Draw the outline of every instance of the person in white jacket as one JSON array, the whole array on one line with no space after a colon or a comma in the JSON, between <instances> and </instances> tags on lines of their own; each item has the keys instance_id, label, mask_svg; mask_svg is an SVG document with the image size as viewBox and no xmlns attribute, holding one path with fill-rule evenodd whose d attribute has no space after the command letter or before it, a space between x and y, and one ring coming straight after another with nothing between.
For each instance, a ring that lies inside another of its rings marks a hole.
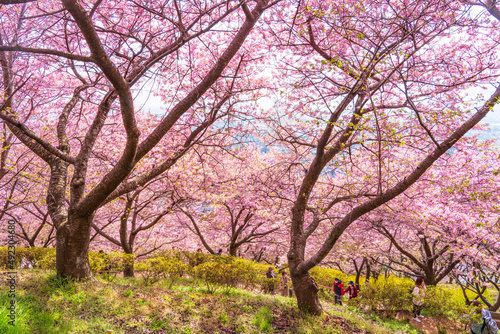
<instances>
[{"instance_id":1,"label":"person in white jacket","mask_svg":"<svg viewBox=\"0 0 500 334\"><path fill-rule=\"evenodd\" d=\"M425 289L426 291L425 285L422 278L421 277L417 277L415 281L415 287L414 287L412 292L413 298L413 320L419 322L421 322L420 318L424 317L420 314L423 307L425 295Z\"/></svg>"}]
</instances>

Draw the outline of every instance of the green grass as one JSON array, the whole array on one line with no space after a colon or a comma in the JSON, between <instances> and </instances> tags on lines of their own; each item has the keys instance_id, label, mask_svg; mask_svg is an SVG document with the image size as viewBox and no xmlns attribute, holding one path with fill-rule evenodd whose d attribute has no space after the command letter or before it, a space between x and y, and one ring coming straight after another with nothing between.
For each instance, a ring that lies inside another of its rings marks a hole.
<instances>
[{"instance_id":1,"label":"green grass","mask_svg":"<svg viewBox=\"0 0 500 334\"><path fill-rule=\"evenodd\" d=\"M8 311L6 307L0 307L0 333L44 333L104 333L108 330L112 330L116 333L221 333L225 332L248 333L295 333L299 334L314 333L347 333L356 328L361 328L372 333L417 333L406 323L386 321L374 319L347 308L337 308L328 303L322 302L329 315L318 317L304 316L298 312L295 299L278 296L263 295L236 288L228 292L207 293L206 288L198 279L183 279L170 289L165 288L168 282L159 282L152 286L144 286L139 279L126 279L117 277L112 283L100 278L85 282L74 282L55 277L52 271L33 271L19 272L17 283L16 298L17 304L15 326L8 324ZM4 306L11 302L4 288L0 293L0 304Z\"/></svg>"},{"instance_id":2,"label":"green grass","mask_svg":"<svg viewBox=\"0 0 500 334\"><path fill-rule=\"evenodd\" d=\"M252 324L256 326L259 330L263 332L267 332L272 331L272 327L271 324L273 319L272 318L271 312L268 308L264 307L263 307L255 314L255 318Z\"/></svg>"}]
</instances>

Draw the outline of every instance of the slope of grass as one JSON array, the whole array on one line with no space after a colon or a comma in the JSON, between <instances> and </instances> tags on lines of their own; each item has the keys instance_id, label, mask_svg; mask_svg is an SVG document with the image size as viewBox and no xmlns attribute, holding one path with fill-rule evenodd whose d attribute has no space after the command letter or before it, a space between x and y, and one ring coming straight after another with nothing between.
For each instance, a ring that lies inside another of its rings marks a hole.
<instances>
[{"instance_id":1,"label":"slope of grass","mask_svg":"<svg viewBox=\"0 0 500 334\"><path fill-rule=\"evenodd\" d=\"M397 324L375 321L352 310L334 307L330 304L325 305L328 314L318 317L303 316L297 312L295 299L278 296L270 296L235 288L229 293L208 293L202 282L194 279L183 279L170 290L166 288L168 282L160 282L153 286L146 288L139 279L129 279L117 278L112 284L98 278L91 281L75 283L54 277L54 271L19 271L17 278L16 297L17 304L15 326L8 324L7 306L11 299L3 287L0 291L0 333L38 333L42 334L59 333L105 333L107 329L118 333L294 333L416 333L407 323Z\"/></svg>"}]
</instances>

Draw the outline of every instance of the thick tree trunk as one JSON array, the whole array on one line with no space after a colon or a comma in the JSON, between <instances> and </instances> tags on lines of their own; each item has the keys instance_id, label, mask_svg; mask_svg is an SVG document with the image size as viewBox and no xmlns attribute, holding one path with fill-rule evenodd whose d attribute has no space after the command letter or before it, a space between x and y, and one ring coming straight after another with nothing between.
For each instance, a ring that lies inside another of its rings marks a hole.
<instances>
[{"instance_id":1,"label":"thick tree trunk","mask_svg":"<svg viewBox=\"0 0 500 334\"><path fill-rule=\"evenodd\" d=\"M135 261L130 262L132 263L125 263L123 274L124 274L124 277L126 277L130 278L135 277L134 267L134 263ZM131 252L125 251L126 254L134 254Z\"/></svg>"},{"instance_id":2,"label":"thick tree trunk","mask_svg":"<svg viewBox=\"0 0 500 334\"><path fill-rule=\"evenodd\" d=\"M134 269L134 265L133 263L131 264L126 264L123 271L124 277L128 277L131 278L135 277Z\"/></svg>"},{"instance_id":3,"label":"thick tree trunk","mask_svg":"<svg viewBox=\"0 0 500 334\"><path fill-rule=\"evenodd\" d=\"M92 277L89 263L88 254L90 239L90 228L93 214L83 215L77 215L66 208L66 194L68 170L69 163L55 159L50 163L51 169L51 174L47 196L47 205L49 213L56 229L56 269L58 275L71 278L76 280L80 280ZM69 152L66 148L65 153ZM81 183L75 186L81 186Z\"/></svg>"},{"instance_id":4,"label":"thick tree trunk","mask_svg":"<svg viewBox=\"0 0 500 334\"><path fill-rule=\"evenodd\" d=\"M232 247L234 246L230 245L229 250L229 255L236 257L237 255L237 249L239 248L235 247Z\"/></svg>"},{"instance_id":5,"label":"thick tree trunk","mask_svg":"<svg viewBox=\"0 0 500 334\"><path fill-rule=\"evenodd\" d=\"M434 264L432 261L428 261L425 263L426 267L424 271L424 277L422 277L426 285L430 286L434 286L437 285L436 276L434 268Z\"/></svg>"},{"instance_id":6,"label":"thick tree trunk","mask_svg":"<svg viewBox=\"0 0 500 334\"><path fill-rule=\"evenodd\" d=\"M56 234L56 267L58 275L68 277L70 277L75 280L80 280L92 277L89 263L88 254L90 239L90 223L94 216L76 217L70 215L67 223L59 227Z\"/></svg>"},{"instance_id":7,"label":"thick tree trunk","mask_svg":"<svg viewBox=\"0 0 500 334\"><path fill-rule=\"evenodd\" d=\"M433 286L437 285L437 283L434 279L430 278L424 277L424 281L427 286Z\"/></svg>"},{"instance_id":8,"label":"thick tree trunk","mask_svg":"<svg viewBox=\"0 0 500 334\"><path fill-rule=\"evenodd\" d=\"M309 314L317 315L321 315L323 310L319 300L318 294L319 288L314 280L308 272L304 274L298 274L291 271L291 275L293 286L294 291L296 295L297 299L298 308L303 311Z\"/></svg>"}]
</instances>

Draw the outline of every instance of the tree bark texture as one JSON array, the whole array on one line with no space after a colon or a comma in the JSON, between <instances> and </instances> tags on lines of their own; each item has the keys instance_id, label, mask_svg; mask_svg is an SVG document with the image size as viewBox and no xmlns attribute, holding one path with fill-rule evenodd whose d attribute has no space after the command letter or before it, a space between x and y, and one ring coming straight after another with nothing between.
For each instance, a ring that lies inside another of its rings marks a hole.
<instances>
[{"instance_id":1,"label":"tree bark texture","mask_svg":"<svg viewBox=\"0 0 500 334\"><path fill-rule=\"evenodd\" d=\"M291 275L293 286L296 296L299 309L309 314L317 315L321 315L323 311L322 307L320 303L318 295L319 287L311 276L308 272L302 273L296 273L291 268Z\"/></svg>"},{"instance_id":2,"label":"tree bark texture","mask_svg":"<svg viewBox=\"0 0 500 334\"><path fill-rule=\"evenodd\" d=\"M134 267L134 263L133 262L131 263L126 263L124 267L124 272L123 270L124 277L135 277Z\"/></svg>"},{"instance_id":3,"label":"tree bark texture","mask_svg":"<svg viewBox=\"0 0 500 334\"><path fill-rule=\"evenodd\" d=\"M80 280L92 277L89 263L88 254L90 239L90 223L93 218L93 215L81 217L71 217L71 214L68 220L72 224L64 224L57 229L56 236L56 267L58 275L65 277L70 277L76 280Z\"/></svg>"}]
</instances>

